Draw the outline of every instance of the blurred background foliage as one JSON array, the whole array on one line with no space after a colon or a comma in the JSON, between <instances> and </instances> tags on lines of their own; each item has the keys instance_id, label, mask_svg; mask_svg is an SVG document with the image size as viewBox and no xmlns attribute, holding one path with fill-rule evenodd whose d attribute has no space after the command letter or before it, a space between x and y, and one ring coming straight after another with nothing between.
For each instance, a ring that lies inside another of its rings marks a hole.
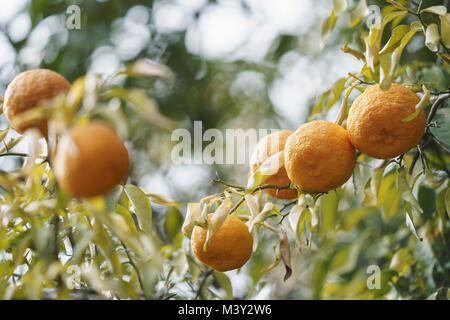
<instances>
[{"instance_id":1,"label":"blurred background foliage","mask_svg":"<svg viewBox=\"0 0 450 320\"><path fill-rule=\"evenodd\" d=\"M311 111L337 80L361 69L363 63L340 49L346 42L350 47L364 51L363 37L369 33L364 21L348 29L349 9L341 15L326 42L321 41L322 22L331 14L332 0L274 0L162 0L158 1L80 0L7 0L1 2L0 19L0 92L21 71L40 66L59 72L71 81L92 72L110 75L139 59L146 58L169 66L176 76L168 80L145 78L123 78L118 84L126 88L142 87L157 103L162 114L192 131L194 121L201 120L204 128L238 128L295 129L307 120ZM121 269L117 261L109 261L113 269L104 266L109 248L117 248L118 258L131 254L116 239L102 236L107 232L99 223L97 230L86 221L70 221L82 217L73 216L59 228L80 243L65 260L75 264L98 259L99 271L85 275L83 299L102 291L107 298L139 298L138 281L153 287L142 296L156 298L243 298L282 299L333 298L344 299L401 298L406 299L447 298L450 285L450 225L443 198L448 187L449 159L443 152L430 150L430 158L437 163L421 180L413 190L425 214L413 216L421 242L406 227L402 196L396 185L397 170L392 165L386 169L377 199L369 205L362 205L365 185L374 169L358 165L352 182L320 199L320 231L313 236L311 249L296 245L291 249L293 276L283 282L284 267L280 265L265 273L275 258L273 249L278 240L277 236L265 231L260 232L259 245L249 262L239 271L212 274L194 260L189 252L189 242L181 236L180 229L187 204L223 189L210 181L217 174L226 181L246 185L248 165L173 165L169 154L175 142L170 140L171 132L152 125L118 100L111 99L100 115L114 124L133 149L134 165L129 182L153 193L165 195L185 205L181 209L152 202L153 223L160 242L154 244L160 252L161 266L143 261L141 279L131 268ZM0 276L9 275L0 289L3 298L14 297L43 298L42 293L32 290L43 286L52 288L58 272L43 268L42 262L11 261L11 256L22 256L28 250L22 238L32 237L20 223L14 229L3 228L0 240ZM407 46L400 63L416 81L432 83L434 90L448 90L450 77L448 65L425 47L423 36L419 32ZM366 285L368 265L378 265L382 271L381 290L369 290ZM74 3L81 7L81 30L66 29L67 8ZM42 217L33 220L31 233L48 233L50 238L51 211L41 209ZM23 160L1 157L0 168L3 172L19 169ZM329 101L330 111L318 117L334 119L339 109L340 94ZM52 244L33 240L39 255L51 255ZM105 241L103 250L92 248L91 229ZM102 210L102 204L90 203L87 207L73 208L77 212ZM424 0L423 7L448 4L447 0ZM393 6L382 0L368 0L366 5ZM51 297L69 297L67 291L55 296L52 290L46 292ZM132 210L127 198L123 196L123 209ZM13 147L19 152L27 148L25 142ZM417 6L416 1L397 1L411 7ZM374 167L380 162L363 158L370 165ZM2 115L0 123L2 130L8 126ZM383 43L388 41L391 32L384 32ZM349 1L350 10L361 1ZM10 140L19 135L8 131ZM410 24L415 17L408 17L405 22ZM412 156L404 159L410 164ZM17 284L17 291L9 289ZM114 221L103 221L110 226Z\"/></svg>"}]
</instances>

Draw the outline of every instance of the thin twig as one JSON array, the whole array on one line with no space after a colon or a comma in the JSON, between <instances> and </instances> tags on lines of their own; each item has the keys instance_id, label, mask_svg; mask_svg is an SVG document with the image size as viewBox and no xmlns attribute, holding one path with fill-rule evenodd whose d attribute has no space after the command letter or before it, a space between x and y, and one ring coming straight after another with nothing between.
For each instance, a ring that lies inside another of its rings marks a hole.
<instances>
[{"instance_id":1,"label":"thin twig","mask_svg":"<svg viewBox=\"0 0 450 320\"><path fill-rule=\"evenodd\" d=\"M132 258L128 248L123 242L121 239L120 241L125 250L127 256L129 260L128 262L134 269L137 275L139 284L145 296L145 292L143 283L139 270L137 266Z\"/></svg>"},{"instance_id":2,"label":"thin twig","mask_svg":"<svg viewBox=\"0 0 450 320\"><path fill-rule=\"evenodd\" d=\"M427 123L430 123L434 116L440 104L444 102L446 100L450 98L450 93L446 93L439 96L433 104L428 115L427 119Z\"/></svg>"},{"instance_id":3,"label":"thin twig","mask_svg":"<svg viewBox=\"0 0 450 320\"><path fill-rule=\"evenodd\" d=\"M193 300L197 300L201 295L202 297L202 291L204 286L206 282L208 277L213 273L213 271L212 269L208 269L210 270L205 271L204 276L197 290L196 295Z\"/></svg>"}]
</instances>

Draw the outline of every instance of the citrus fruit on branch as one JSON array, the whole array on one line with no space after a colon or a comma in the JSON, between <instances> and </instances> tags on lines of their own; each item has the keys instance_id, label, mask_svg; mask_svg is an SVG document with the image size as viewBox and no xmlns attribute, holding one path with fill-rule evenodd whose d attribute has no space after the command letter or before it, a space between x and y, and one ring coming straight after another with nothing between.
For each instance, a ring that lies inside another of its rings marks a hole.
<instances>
[{"instance_id":1,"label":"citrus fruit on branch","mask_svg":"<svg viewBox=\"0 0 450 320\"><path fill-rule=\"evenodd\" d=\"M212 237L204 252L203 248L207 237L207 230L197 226L194 227L191 238L191 247L194 254L200 261L218 271L223 272L239 268L243 266L251 256L253 245L253 239L246 224L236 217L228 215L223 223L218 230ZM210 220L212 215L210 214L208 218Z\"/></svg>"},{"instance_id":2,"label":"citrus fruit on branch","mask_svg":"<svg viewBox=\"0 0 450 320\"><path fill-rule=\"evenodd\" d=\"M93 121L86 125L76 126L63 136L59 142L53 164L56 179L62 188L69 192L73 196L81 198L98 196L106 193L124 180L127 174L129 166L128 152L122 141L112 128L98 121Z\"/></svg>"},{"instance_id":3,"label":"citrus fruit on branch","mask_svg":"<svg viewBox=\"0 0 450 320\"><path fill-rule=\"evenodd\" d=\"M285 166L287 174L290 179L299 189L308 192L325 192L337 188L346 182L352 175L356 162L356 152L350 141L348 132L342 127L332 122L321 120L316 120L304 124L287 139L285 147Z\"/></svg>"},{"instance_id":4,"label":"citrus fruit on branch","mask_svg":"<svg viewBox=\"0 0 450 320\"><path fill-rule=\"evenodd\" d=\"M413 119L409 121L401 121L410 115L415 112L415 107L420 100L416 94L411 90L403 85L393 83L388 91L382 91L379 85L375 85L365 90L353 103L350 109L347 121L347 126L352 144L363 153L372 157L382 159L394 158L408 151L419 143L425 131L426 123L426 118L423 110Z\"/></svg>"},{"instance_id":5,"label":"citrus fruit on branch","mask_svg":"<svg viewBox=\"0 0 450 320\"><path fill-rule=\"evenodd\" d=\"M255 172L268 158L277 153L284 150L285 145L287 138L294 132L291 130L281 130L268 135L261 139L257 145L255 150L252 155L250 162L252 172ZM284 164L283 164L274 175L265 180L266 184L281 186L287 185L291 183L285 169ZM268 188L263 190L273 197L280 199L295 199L297 196L297 191L293 189L286 189L280 190L273 188Z\"/></svg>"},{"instance_id":6,"label":"citrus fruit on branch","mask_svg":"<svg viewBox=\"0 0 450 320\"><path fill-rule=\"evenodd\" d=\"M39 104L69 91L71 85L63 76L56 72L46 69L31 69L17 75L8 86L5 93L4 102L4 111L7 118L10 123L11 127L20 133L24 133L25 130L31 127L35 127L39 129L44 136L47 136L47 119L37 119L34 123L28 124L15 124L15 120L19 114L39 106Z\"/></svg>"}]
</instances>

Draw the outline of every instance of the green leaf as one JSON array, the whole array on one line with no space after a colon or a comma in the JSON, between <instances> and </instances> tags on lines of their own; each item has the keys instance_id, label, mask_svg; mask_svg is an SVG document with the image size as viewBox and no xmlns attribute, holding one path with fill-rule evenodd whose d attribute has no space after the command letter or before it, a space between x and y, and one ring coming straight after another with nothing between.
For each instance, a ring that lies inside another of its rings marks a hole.
<instances>
[{"instance_id":1,"label":"green leaf","mask_svg":"<svg viewBox=\"0 0 450 320\"><path fill-rule=\"evenodd\" d=\"M154 77L166 80L173 78L174 75L171 69L165 65L154 62L147 59L141 59L132 64L126 68L127 69L118 74L124 74L128 76L135 77Z\"/></svg>"},{"instance_id":2,"label":"green leaf","mask_svg":"<svg viewBox=\"0 0 450 320\"><path fill-rule=\"evenodd\" d=\"M443 14L444 16L447 12L447 8L445 6L441 5L442 6L434 6L423 9L419 12L422 12L420 13L427 12L442 16Z\"/></svg>"},{"instance_id":3,"label":"green leaf","mask_svg":"<svg viewBox=\"0 0 450 320\"><path fill-rule=\"evenodd\" d=\"M389 268L396 271L401 275L407 274L406 273L414 262L414 259L407 249L403 248L400 248L394 255L391 260L391 262Z\"/></svg>"},{"instance_id":4,"label":"green leaf","mask_svg":"<svg viewBox=\"0 0 450 320\"><path fill-rule=\"evenodd\" d=\"M402 198L405 202L407 202L417 209L420 213L424 213L418 202L412 193L412 192L407 181L406 174L406 168L402 167L398 169L397 184L398 190L400 191Z\"/></svg>"},{"instance_id":5,"label":"green leaf","mask_svg":"<svg viewBox=\"0 0 450 320\"><path fill-rule=\"evenodd\" d=\"M320 206L320 211L321 213L320 217L321 221L320 234L325 235L336 228L336 225L339 201L336 192L329 192L327 195L323 195L319 201L321 201Z\"/></svg>"},{"instance_id":6,"label":"green leaf","mask_svg":"<svg viewBox=\"0 0 450 320\"><path fill-rule=\"evenodd\" d=\"M337 14L335 15L340 15L341 13L345 11L348 5L347 0L333 0L333 11Z\"/></svg>"},{"instance_id":7,"label":"green leaf","mask_svg":"<svg viewBox=\"0 0 450 320\"><path fill-rule=\"evenodd\" d=\"M445 206L447 213L450 219L450 188L448 188L446 192L445 199Z\"/></svg>"},{"instance_id":8,"label":"green leaf","mask_svg":"<svg viewBox=\"0 0 450 320\"><path fill-rule=\"evenodd\" d=\"M364 198L362 202L362 205L369 206L377 206L378 202L378 194L380 186L382 181L384 170L386 166L386 165L383 166L374 170L372 177L368 180L364 188Z\"/></svg>"},{"instance_id":9,"label":"green leaf","mask_svg":"<svg viewBox=\"0 0 450 320\"><path fill-rule=\"evenodd\" d=\"M330 16L323 22L322 27L322 44L325 42L330 35L334 28L336 23L337 17L337 16L333 10Z\"/></svg>"},{"instance_id":10,"label":"green leaf","mask_svg":"<svg viewBox=\"0 0 450 320\"><path fill-rule=\"evenodd\" d=\"M165 233L170 240L172 241L181 230L181 227L183 223L183 217L179 210L178 209L174 207L169 207L165 214L164 227L164 229Z\"/></svg>"},{"instance_id":11,"label":"green leaf","mask_svg":"<svg viewBox=\"0 0 450 320\"><path fill-rule=\"evenodd\" d=\"M213 275L215 279L222 289L224 289L225 293L225 297L222 299L229 300L233 299L233 293L232 284L230 280L227 275L221 272L214 272Z\"/></svg>"},{"instance_id":12,"label":"green leaf","mask_svg":"<svg viewBox=\"0 0 450 320\"><path fill-rule=\"evenodd\" d=\"M390 269L386 269L381 272L380 277L381 278L380 285L380 289L376 289L374 293L374 298L377 299L382 297L386 294L390 292L392 290L392 286L389 284L391 283L394 276L398 276L398 272L394 270Z\"/></svg>"},{"instance_id":13,"label":"green leaf","mask_svg":"<svg viewBox=\"0 0 450 320\"><path fill-rule=\"evenodd\" d=\"M379 54L381 55L393 52L401 43L401 41L406 34L410 31L410 27L407 25L399 25L392 30L392 32L391 36L388 41L380 52Z\"/></svg>"},{"instance_id":14,"label":"green leaf","mask_svg":"<svg viewBox=\"0 0 450 320\"><path fill-rule=\"evenodd\" d=\"M447 14L440 16L441 28L441 33L442 41L444 45L446 48L450 48L450 13L447 13Z\"/></svg>"},{"instance_id":15,"label":"green leaf","mask_svg":"<svg viewBox=\"0 0 450 320\"><path fill-rule=\"evenodd\" d=\"M422 185L420 185L418 191L418 201L420 205L423 210L424 214L430 216L435 212L436 208L436 195L435 191Z\"/></svg>"},{"instance_id":16,"label":"green leaf","mask_svg":"<svg viewBox=\"0 0 450 320\"><path fill-rule=\"evenodd\" d=\"M170 119L160 113L158 109L158 105L156 101L148 96L144 90L138 89L124 89L120 87L114 87L109 89L105 94L106 97L116 97L128 102L130 107L143 118L147 122L163 129L170 130L174 129L176 126L174 122Z\"/></svg>"},{"instance_id":17,"label":"green leaf","mask_svg":"<svg viewBox=\"0 0 450 320\"><path fill-rule=\"evenodd\" d=\"M347 78L340 78L335 82L330 90L328 90L322 94L318 102L314 106L310 114L309 121L316 113L320 113L328 111L339 99L342 93L345 89L345 85L347 81Z\"/></svg>"},{"instance_id":18,"label":"green leaf","mask_svg":"<svg viewBox=\"0 0 450 320\"><path fill-rule=\"evenodd\" d=\"M368 11L366 0L361 0L355 8L350 12L349 17L349 28L353 28L359 24L363 19L366 15Z\"/></svg>"},{"instance_id":19,"label":"green leaf","mask_svg":"<svg viewBox=\"0 0 450 320\"><path fill-rule=\"evenodd\" d=\"M436 23L431 23L433 24L428 25L426 29L426 35L425 44L431 51L436 52L437 52L439 48L440 38L438 27Z\"/></svg>"},{"instance_id":20,"label":"green leaf","mask_svg":"<svg viewBox=\"0 0 450 320\"><path fill-rule=\"evenodd\" d=\"M375 213L378 211L374 208L353 208L345 210L342 214L342 218L341 225L343 230L348 231L351 229L367 216L371 214Z\"/></svg>"},{"instance_id":21,"label":"green leaf","mask_svg":"<svg viewBox=\"0 0 450 320\"><path fill-rule=\"evenodd\" d=\"M148 234L151 233L152 227L152 209L148 198L144 191L137 187L128 183L124 188L124 190L130 201L133 207L139 223L141 229Z\"/></svg>"},{"instance_id":22,"label":"green leaf","mask_svg":"<svg viewBox=\"0 0 450 320\"><path fill-rule=\"evenodd\" d=\"M394 78L397 65L400 60L401 55L403 50L402 47L398 47L390 54L382 55L380 58L381 71L380 80L381 80L380 84L380 88L385 91L389 89L392 82Z\"/></svg>"},{"instance_id":23,"label":"green leaf","mask_svg":"<svg viewBox=\"0 0 450 320\"><path fill-rule=\"evenodd\" d=\"M437 123L437 127L431 127L430 129L432 134L442 143L450 149L450 108L441 108L437 110L434 119Z\"/></svg>"},{"instance_id":24,"label":"green leaf","mask_svg":"<svg viewBox=\"0 0 450 320\"><path fill-rule=\"evenodd\" d=\"M412 219L412 215L410 207L411 206L407 203L405 203L406 211L406 224L411 233L420 241L422 241L422 238L418 235Z\"/></svg>"},{"instance_id":25,"label":"green leaf","mask_svg":"<svg viewBox=\"0 0 450 320\"><path fill-rule=\"evenodd\" d=\"M441 220L441 221L444 226L446 219L446 193L448 192L448 188L446 189L444 189L439 192L436 198L436 211L438 215ZM450 218L450 213L449 216Z\"/></svg>"}]
</instances>

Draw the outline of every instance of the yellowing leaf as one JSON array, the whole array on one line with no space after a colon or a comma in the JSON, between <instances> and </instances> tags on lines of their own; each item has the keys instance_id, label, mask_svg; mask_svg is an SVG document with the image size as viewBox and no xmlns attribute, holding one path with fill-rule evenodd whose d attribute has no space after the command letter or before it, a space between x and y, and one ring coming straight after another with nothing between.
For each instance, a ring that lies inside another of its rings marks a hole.
<instances>
[{"instance_id":1,"label":"yellowing leaf","mask_svg":"<svg viewBox=\"0 0 450 320\"><path fill-rule=\"evenodd\" d=\"M445 206L447 213L450 219L450 188L448 188L445 195Z\"/></svg>"},{"instance_id":2,"label":"yellowing leaf","mask_svg":"<svg viewBox=\"0 0 450 320\"><path fill-rule=\"evenodd\" d=\"M286 269L284 278L283 279L285 282L292 274L291 260L290 249L290 244L286 232L282 231L284 232L281 232L280 241L280 247L281 257Z\"/></svg>"},{"instance_id":3,"label":"yellowing leaf","mask_svg":"<svg viewBox=\"0 0 450 320\"><path fill-rule=\"evenodd\" d=\"M161 64L146 59L142 59L137 61L131 65L124 71L123 71L118 74L125 74L129 76L136 77L154 77L163 79L167 80L173 77L173 73L171 69L165 65Z\"/></svg>"},{"instance_id":4,"label":"yellowing leaf","mask_svg":"<svg viewBox=\"0 0 450 320\"><path fill-rule=\"evenodd\" d=\"M256 217L260 212L260 210L258 202L254 196L250 194L246 194L248 195L245 195L245 200L252 216L252 217Z\"/></svg>"},{"instance_id":5,"label":"yellowing leaf","mask_svg":"<svg viewBox=\"0 0 450 320\"><path fill-rule=\"evenodd\" d=\"M176 201L166 196L157 194L151 193L146 192L146 194L151 200L152 201L158 204L169 206L180 207L182 207L182 205Z\"/></svg>"},{"instance_id":6,"label":"yellowing leaf","mask_svg":"<svg viewBox=\"0 0 450 320\"><path fill-rule=\"evenodd\" d=\"M207 251L207 247L211 239L214 235L219 229L220 228L227 217L230 210L233 204L230 197L228 195L223 201L222 203L212 215L209 221L208 222L208 226L207 235L203 248L204 251Z\"/></svg>"},{"instance_id":7,"label":"yellowing leaf","mask_svg":"<svg viewBox=\"0 0 450 320\"><path fill-rule=\"evenodd\" d=\"M397 251L392 258L389 268L395 270L401 274L401 275L405 275L413 263L414 259L408 251L407 249L403 248Z\"/></svg>"},{"instance_id":8,"label":"yellowing leaf","mask_svg":"<svg viewBox=\"0 0 450 320\"><path fill-rule=\"evenodd\" d=\"M347 0L333 0L333 11L337 14L335 15L340 15L341 13L345 11L348 5Z\"/></svg>"},{"instance_id":9,"label":"yellowing leaf","mask_svg":"<svg viewBox=\"0 0 450 320\"><path fill-rule=\"evenodd\" d=\"M344 47L341 48L341 49L344 53L348 53L352 55L358 59L359 60L361 60L365 62L365 57L363 53L361 51L353 49L348 46L348 43L345 43Z\"/></svg>"},{"instance_id":10,"label":"yellowing leaf","mask_svg":"<svg viewBox=\"0 0 450 320\"><path fill-rule=\"evenodd\" d=\"M251 173L247 184L246 191L249 192L253 191L271 176L277 173L280 168L284 165L284 151L280 151L266 159L257 170Z\"/></svg>"},{"instance_id":11,"label":"yellowing leaf","mask_svg":"<svg viewBox=\"0 0 450 320\"><path fill-rule=\"evenodd\" d=\"M250 220L249 224L249 228L250 232L254 229L255 225L257 225L263 223L264 221L271 212L275 210L275 206L271 202L267 202L264 206L262 211L255 217Z\"/></svg>"},{"instance_id":12,"label":"yellowing leaf","mask_svg":"<svg viewBox=\"0 0 450 320\"><path fill-rule=\"evenodd\" d=\"M148 234L151 233L152 227L152 209L149 200L144 191L137 187L128 183L124 188L124 190L130 201L133 207L139 223L141 229Z\"/></svg>"},{"instance_id":13,"label":"yellowing leaf","mask_svg":"<svg viewBox=\"0 0 450 320\"><path fill-rule=\"evenodd\" d=\"M441 5L442 6L434 6L423 9L419 12L422 12L420 13L427 12L442 16L446 14L447 13L447 9L445 6Z\"/></svg>"},{"instance_id":14,"label":"yellowing leaf","mask_svg":"<svg viewBox=\"0 0 450 320\"><path fill-rule=\"evenodd\" d=\"M450 13L447 13L447 14L440 16L441 28L441 33L442 41L446 48L450 48Z\"/></svg>"},{"instance_id":15,"label":"yellowing leaf","mask_svg":"<svg viewBox=\"0 0 450 320\"><path fill-rule=\"evenodd\" d=\"M349 28L353 28L360 23L367 14L368 10L366 0L361 0L355 8L350 12L349 17Z\"/></svg>"},{"instance_id":16,"label":"yellowing leaf","mask_svg":"<svg viewBox=\"0 0 450 320\"><path fill-rule=\"evenodd\" d=\"M440 37L437 24L433 23L429 25L428 26L426 30L426 38L425 43L428 48L432 51L434 52L438 51L439 47Z\"/></svg>"},{"instance_id":17,"label":"yellowing leaf","mask_svg":"<svg viewBox=\"0 0 450 320\"><path fill-rule=\"evenodd\" d=\"M190 238L193 229L196 222L200 222L204 224L205 227L206 225L206 221L202 218L201 211L201 207L200 203L188 203L187 206L187 210L185 220L182 227L183 234L189 238Z\"/></svg>"},{"instance_id":18,"label":"yellowing leaf","mask_svg":"<svg viewBox=\"0 0 450 320\"><path fill-rule=\"evenodd\" d=\"M406 117L407 118L402 119L402 122L407 122L412 120L417 117L422 110L429 104L430 100L431 93L430 92L426 86L422 86L422 88L424 92L424 94L419 102L415 107L415 112Z\"/></svg>"}]
</instances>

